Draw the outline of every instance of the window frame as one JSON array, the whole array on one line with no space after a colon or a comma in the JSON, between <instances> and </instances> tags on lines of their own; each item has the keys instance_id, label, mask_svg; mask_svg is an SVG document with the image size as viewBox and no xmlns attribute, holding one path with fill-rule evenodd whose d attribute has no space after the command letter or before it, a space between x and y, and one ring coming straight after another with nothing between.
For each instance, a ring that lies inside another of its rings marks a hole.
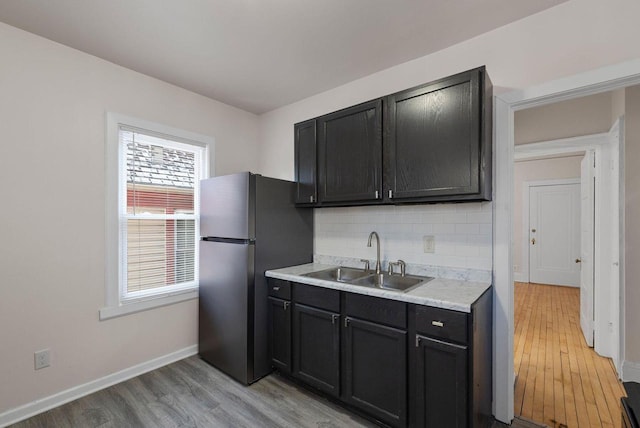
<instances>
[{"instance_id":1,"label":"window frame","mask_svg":"<svg viewBox=\"0 0 640 428\"><path fill-rule=\"evenodd\" d=\"M119 133L121 128L131 130L185 144L202 147L203 151L200 166L200 178L206 178L213 175L212 167L215 140L211 137L133 117L111 112L106 112L106 131L105 154L106 161L105 180L106 197L105 210L105 241L106 245L105 272L105 294L106 305L99 310L99 318L103 320L197 298L198 294L198 284L186 287L162 287L132 296L125 296L122 279L123 271L123 256L122 239L127 235L121 231L120 221L123 198L126 204L126 197L122 197L122 189L126 189L126 180L121 179L121 167L126 164L126 150L121 149ZM196 198L194 207L197 219L199 219L199 202ZM196 220L196 228L200 221Z\"/></svg>"}]
</instances>

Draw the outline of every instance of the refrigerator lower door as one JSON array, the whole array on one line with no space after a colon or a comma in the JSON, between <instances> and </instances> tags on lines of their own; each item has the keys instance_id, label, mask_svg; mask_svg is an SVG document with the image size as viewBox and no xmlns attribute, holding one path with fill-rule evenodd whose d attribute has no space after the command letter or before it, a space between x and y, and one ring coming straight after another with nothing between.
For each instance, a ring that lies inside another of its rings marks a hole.
<instances>
[{"instance_id":1,"label":"refrigerator lower door","mask_svg":"<svg viewBox=\"0 0 640 428\"><path fill-rule=\"evenodd\" d=\"M199 329L199 354L207 362L244 384L253 382L253 336L254 244L247 244L200 241Z\"/></svg>"}]
</instances>

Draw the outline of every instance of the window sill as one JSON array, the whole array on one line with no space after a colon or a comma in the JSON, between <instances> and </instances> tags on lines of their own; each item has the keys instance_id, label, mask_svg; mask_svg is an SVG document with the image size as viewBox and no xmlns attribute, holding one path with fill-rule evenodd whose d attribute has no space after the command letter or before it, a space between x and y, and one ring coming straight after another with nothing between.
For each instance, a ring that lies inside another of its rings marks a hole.
<instances>
[{"instance_id":1,"label":"window sill","mask_svg":"<svg viewBox=\"0 0 640 428\"><path fill-rule=\"evenodd\" d=\"M117 306L111 306L105 307L99 310L99 319L102 321L122 316L152 309L177 303L198 298L198 290L196 288L169 295L165 295L143 300L139 300L123 303Z\"/></svg>"}]
</instances>

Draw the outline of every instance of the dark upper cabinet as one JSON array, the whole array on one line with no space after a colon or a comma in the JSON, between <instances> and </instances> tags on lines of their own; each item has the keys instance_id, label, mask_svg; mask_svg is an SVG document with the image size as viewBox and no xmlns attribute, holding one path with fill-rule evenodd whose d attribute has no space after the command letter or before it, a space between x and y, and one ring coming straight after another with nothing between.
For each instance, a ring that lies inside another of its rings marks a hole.
<instances>
[{"instance_id":1,"label":"dark upper cabinet","mask_svg":"<svg viewBox=\"0 0 640 428\"><path fill-rule=\"evenodd\" d=\"M482 67L388 96L385 100L384 145L385 197L392 202L408 202L454 200L489 200L491 196L491 83Z\"/></svg>"},{"instance_id":2,"label":"dark upper cabinet","mask_svg":"<svg viewBox=\"0 0 640 428\"><path fill-rule=\"evenodd\" d=\"M291 302L273 297L268 297L269 324L268 328L269 336L269 354L273 367L274 367L286 373L291 373Z\"/></svg>"},{"instance_id":3,"label":"dark upper cabinet","mask_svg":"<svg viewBox=\"0 0 640 428\"><path fill-rule=\"evenodd\" d=\"M317 118L318 128L318 167L319 199L320 203L336 203L374 201L381 199L382 183L382 100L378 99Z\"/></svg>"},{"instance_id":4,"label":"dark upper cabinet","mask_svg":"<svg viewBox=\"0 0 640 428\"><path fill-rule=\"evenodd\" d=\"M316 161L317 152L316 145L316 120L312 119L294 125L294 145L295 167L295 180L297 183L295 202L298 204L312 204L317 202Z\"/></svg>"},{"instance_id":5,"label":"dark upper cabinet","mask_svg":"<svg viewBox=\"0 0 640 428\"><path fill-rule=\"evenodd\" d=\"M348 317L345 319L343 347L343 400L393 427L406 427L407 411L407 335L405 331L379 324Z\"/></svg>"},{"instance_id":6,"label":"dark upper cabinet","mask_svg":"<svg viewBox=\"0 0 640 428\"><path fill-rule=\"evenodd\" d=\"M293 375L320 390L336 397L339 397L339 360L340 346L339 342L340 332L340 318L339 314L296 303L294 303L293 312Z\"/></svg>"},{"instance_id":7,"label":"dark upper cabinet","mask_svg":"<svg viewBox=\"0 0 640 428\"><path fill-rule=\"evenodd\" d=\"M415 426L419 427L458 428L467 428L468 409L467 404L469 387L467 381L467 371L468 363L466 346L454 344L422 336L416 336L416 343L416 394L413 411L415 412Z\"/></svg>"},{"instance_id":8,"label":"dark upper cabinet","mask_svg":"<svg viewBox=\"0 0 640 428\"><path fill-rule=\"evenodd\" d=\"M295 125L296 179L299 183L298 203L309 205L316 188L310 184L317 178L317 202L310 205L319 206L478 201L491 200L492 167L492 85L484 67L475 69L352 107ZM300 141L311 141L312 135L316 135L317 171L313 152L303 152L303 148L310 150L311 143L305 145Z\"/></svg>"}]
</instances>

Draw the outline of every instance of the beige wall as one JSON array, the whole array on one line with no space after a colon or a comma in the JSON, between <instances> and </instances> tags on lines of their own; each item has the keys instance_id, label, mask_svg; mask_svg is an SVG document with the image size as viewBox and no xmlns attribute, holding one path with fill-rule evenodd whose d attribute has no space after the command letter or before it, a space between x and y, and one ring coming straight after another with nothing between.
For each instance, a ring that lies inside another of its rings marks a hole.
<instances>
[{"instance_id":1,"label":"beige wall","mask_svg":"<svg viewBox=\"0 0 640 428\"><path fill-rule=\"evenodd\" d=\"M98 321L98 310L105 305L105 112L112 111L215 137L216 144L216 172L220 174L257 168L257 116L250 114L0 23L0 132L0 184L2 199L0 218L2 237L0 241L0 413L35 400L192 345L197 344L197 300L190 301L105 321ZM44 348L51 348L52 367L34 372L33 352Z\"/></svg>"},{"instance_id":2,"label":"beige wall","mask_svg":"<svg viewBox=\"0 0 640 428\"><path fill-rule=\"evenodd\" d=\"M528 260L527 262L528 253L523 246L523 242L528 241L528 233L525 231L523 221L523 210L524 198L526 194L523 190L524 182L556 179L579 178L581 173L580 167L583 156L566 157L540 160L522 161L516 162L514 166L514 216L513 220L514 230L514 272L518 274L522 274L527 272ZM609 120L609 114L606 119Z\"/></svg>"},{"instance_id":3,"label":"beige wall","mask_svg":"<svg viewBox=\"0 0 640 428\"><path fill-rule=\"evenodd\" d=\"M626 280L625 289L625 333L626 343L625 358L639 366L635 370L640 369L640 336L637 329L640 324L640 312L638 308L640 301L640 288L638 278L640 278L640 159L640 85L626 89L625 98L625 239L625 276Z\"/></svg>"},{"instance_id":4,"label":"beige wall","mask_svg":"<svg viewBox=\"0 0 640 428\"><path fill-rule=\"evenodd\" d=\"M516 112L514 116L515 145L554 140L559 139L607 132L611 126L612 92L599 94L527 109Z\"/></svg>"}]
</instances>

